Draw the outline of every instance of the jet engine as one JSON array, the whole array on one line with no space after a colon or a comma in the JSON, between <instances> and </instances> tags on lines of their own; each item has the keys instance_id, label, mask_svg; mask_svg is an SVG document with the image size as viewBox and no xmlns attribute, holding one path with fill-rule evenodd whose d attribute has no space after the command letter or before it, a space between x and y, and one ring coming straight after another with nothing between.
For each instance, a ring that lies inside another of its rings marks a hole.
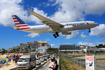
<instances>
[{"instance_id":1,"label":"jet engine","mask_svg":"<svg viewBox=\"0 0 105 70\"><path fill-rule=\"evenodd\" d=\"M62 32L62 35L67 35L71 34L71 32Z\"/></svg>"}]
</instances>

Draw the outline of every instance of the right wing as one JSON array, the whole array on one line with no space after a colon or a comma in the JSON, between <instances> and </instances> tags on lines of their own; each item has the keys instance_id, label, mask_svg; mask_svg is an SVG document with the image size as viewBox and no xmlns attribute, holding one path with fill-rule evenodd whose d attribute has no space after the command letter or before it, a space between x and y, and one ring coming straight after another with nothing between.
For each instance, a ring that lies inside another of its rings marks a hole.
<instances>
[{"instance_id":1,"label":"right wing","mask_svg":"<svg viewBox=\"0 0 105 70\"><path fill-rule=\"evenodd\" d=\"M29 9L28 10L30 13L38 18L45 24L52 28L53 31L59 31L63 26L63 25L49 19L38 14L34 12Z\"/></svg>"}]
</instances>

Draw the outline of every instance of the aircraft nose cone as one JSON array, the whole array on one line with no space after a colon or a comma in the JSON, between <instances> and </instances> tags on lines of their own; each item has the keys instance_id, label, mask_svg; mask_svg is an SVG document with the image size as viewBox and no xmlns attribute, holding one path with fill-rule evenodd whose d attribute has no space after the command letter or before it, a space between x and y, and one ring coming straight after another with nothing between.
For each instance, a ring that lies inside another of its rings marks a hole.
<instances>
[{"instance_id":1,"label":"aircraft nose cone","mask_svg":"<svg viewBox=\"0 0 105 70\"><path fill-rule=\"evenodd\" d=\"M96 27L97 26L100 24L96 23Z\"/></svg>"}]
</instances>

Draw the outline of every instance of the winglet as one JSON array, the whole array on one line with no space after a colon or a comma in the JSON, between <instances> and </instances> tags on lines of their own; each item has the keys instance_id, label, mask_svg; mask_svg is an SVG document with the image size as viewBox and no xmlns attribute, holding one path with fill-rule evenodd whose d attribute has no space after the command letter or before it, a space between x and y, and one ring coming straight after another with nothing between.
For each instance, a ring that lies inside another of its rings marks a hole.
<instances>
[{"instance_id":1,"label":"winglet","mask_svg":"<svg viewBox=\"0 0 105 70\"><path fill-rule=\"evenodd\" d=\"M38 17L39 13L38 15L36 12L34 12L28 8L28 10L30 13L38 18ZM39 19L41 20L40 17Z\"/></svg>"},{"instance_id":2,"label":"winglet","mask_svg":"<svg viewBox=\"0 0 105 70\"><path fill-rule=\"evenodd\" d=\"M33 12L33 11L28 8L28 10L30 13Z\"/></svg>"}]
</instances>

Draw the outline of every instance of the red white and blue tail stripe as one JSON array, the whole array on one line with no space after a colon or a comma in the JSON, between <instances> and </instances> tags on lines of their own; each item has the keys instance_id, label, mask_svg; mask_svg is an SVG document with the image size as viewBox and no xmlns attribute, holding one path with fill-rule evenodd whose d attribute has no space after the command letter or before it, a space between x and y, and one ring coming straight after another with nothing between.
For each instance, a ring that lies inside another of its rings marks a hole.
<instances>
[{"instance_id":1,"label":"red white and blue tail stripe","mask_svg":"<svg viewBox=\"0 0 105 70\"><path fill-rule=\"evenodd\" d=\"M17 15L12 15L14 22L16 26L16 27L20 27L24 29L30 29L30 27L28 27L28 25L23 22Z\"/></svg>"}]
</instances>

